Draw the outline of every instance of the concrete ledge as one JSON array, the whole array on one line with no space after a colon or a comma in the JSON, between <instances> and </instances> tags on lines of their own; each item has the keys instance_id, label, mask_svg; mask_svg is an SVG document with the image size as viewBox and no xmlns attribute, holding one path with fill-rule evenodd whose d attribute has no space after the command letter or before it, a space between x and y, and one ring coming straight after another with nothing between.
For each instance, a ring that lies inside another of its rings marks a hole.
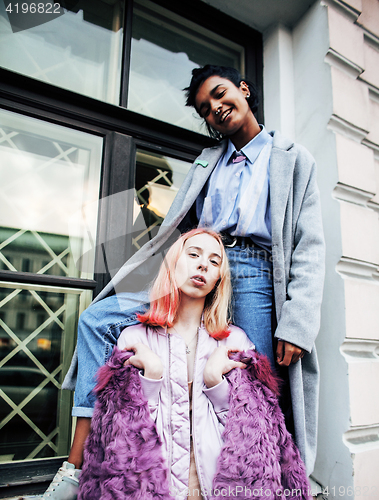
<instances>
[{"instance_id":1,"label":"concrete ledge","mask_svg":"<svg viewBox=\"0 0 379 500\"><path fill-rule=\"evenodd\" d=\"M350 257L341 257L340 261L336 264L336 271L344 278L352 278L368 280L374 283L379 285L379 278L378 265L367 262L349 258Z\"/></svg>"},{"instance_id":2,"label":"concrete ledge","mask_svg":"<svg viewBox=\"0 0 379 500\"><path fill-rule=\"evenodd\" d=\"M335 132L343 135L360 143L365 139L369 132L369 131L359 127L338 116L338 115L333 114L329 120L328 125L327 123L327 128Z\"/></svg>"},{"instance_id":3,"label":"concrete ledge","mask_svg":"<svg viewBox=\"0 0 379 500\"><path fill-rule=\"evenodd\" d=\"M346 185L339 182L333 190L332 194L333 198L344 201L356 204L361 206L368 207L367 203L375 196L375 193L362 190L352 186Z\"/></svg>"},{"instance_id":4,"label":"concrete ledge","mask_svg":"<svg viewBox=\"0 0 379 500\"><path fill-rule=\"evenodd\" d=\"M325 56L324 61L332 66L334 66L343 71L353 78L358 78L364 71L364 69L333 49L329 48Z\"/></svg>"},{"instance_id":5,"label":"concrete ledge","mask_svg":"<svg viewBox=\"0 0 379 500\"><path fill-rule=\"evenodd\" d=\"M374 158L377 160L379 160L379 145L367 139L363 139L362 142L363 145L373 150L374 152ZM379 101L379 94L378 96L378 103Z\"/></svg>"},{"instance_id":6,"label":"concrete ledge","mask_svg":"<svg viewBox=\"0 0 379 500\"><path fill-rule=\"evenodd\" d=\"M358 18L361 13L362 12L358 10L349 5L343 1L341 0L323 0L322 5L330 6L337 9L338 11L347 17L354 22L357 21Z\"/></svg>"},{"instance_id":7,"label":"concrete ledge","mask_svg":"<svg viewBox=\"0 0 379 500\"><path fill-rule=\"evenodd\" d=\"M340 351L342 355L343 355L347 362L379 361L379 341L364 340L358 339L346 339L340 347Z\"/></svg>"},{"instance_id":8,"label":"concrete ledge","mask_svg":"<svg viewBox=\"0 0 379 500\"><path fill-rule=\"evenodd\" d=\"M374 425L365 427L353 428L349 430L343 434L343 440L344 444L348 447L351 453L357 453L366 451L370 450L379 449L379 425Z\"/></svg>"}]
</instances>

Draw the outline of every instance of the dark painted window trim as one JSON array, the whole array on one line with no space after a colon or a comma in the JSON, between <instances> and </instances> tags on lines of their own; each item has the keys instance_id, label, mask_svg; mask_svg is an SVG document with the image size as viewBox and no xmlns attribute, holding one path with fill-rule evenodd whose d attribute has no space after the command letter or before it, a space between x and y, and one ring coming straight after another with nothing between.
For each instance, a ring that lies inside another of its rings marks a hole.
<instances>
[{"instance_id":1,"label":"dark painted window trim","mask_svg":"<svg viewBox=\"0 0 379 500\"><path fill-rule=\"evenodd\" d=\"M214 143L210 138L149 117L144 116L126 109L66 90L58 88L16 73L0 68L0 106L11 111L18 111L25 114L79 130L103 136L109 131L113 131L133 136L134 138L151 142L161 147L169 147L176 151L182 156L181 152L192 154L198 154L201 149Z\"/></svg>"},{"instance_id":2,"label":"dark painted window trim","mask_svg":"<svg viewBox=\"0 0 379 500\"><path fill-rule=\"evenodd\" d=\"M121 86L120 97L120 106L127 108L129 82L131 49L132 31L133 7L133 0L125 0L124 24L124 38L123 43L122 66Z\"/></svg>"},{"instance_id":3,"label":"dark painted window trim","mask_svg":"<svg viewBox=\"0 0 379 500\"><path fill-rule=\"evenodd\" d=\"M132 227L133 201L131 196L118 198L111 196L133 189L135 184L135 161L136 149L134 139L130 136L111 131L106 137L104 151L99 212L97 234L97 244L95 262L95 269L107 269L107 273L95 273L96 287L94 291L95 297L111 279L108 269L107 256L112 258L113 269L120 268L131 254L131 243L130 238L125 238L126 244L120 244L120 228L124 228L126 236L128 228ZM106 204L100 200L108 196ZM125 207L124 202L130 205Z\"/></svg>"},{"instance_id":4,"label":"dark painted window trim","mask_svg":"<svg viewBox=\"0 0 379 500\"><path fill-rule=\"evenodd\" d=\"M31 273L0 270L0 281L8 282L12 282L24 284L36 284L66 288L70 288L86 290L93 290L96 285L96 280L74 278L70 277Z\"/></svg>"}]
</instances>

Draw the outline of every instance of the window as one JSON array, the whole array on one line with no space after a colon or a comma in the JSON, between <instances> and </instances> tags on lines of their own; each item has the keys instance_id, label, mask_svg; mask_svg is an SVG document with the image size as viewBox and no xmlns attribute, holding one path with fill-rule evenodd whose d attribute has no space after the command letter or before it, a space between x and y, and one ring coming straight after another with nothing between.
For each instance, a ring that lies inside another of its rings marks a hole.
<instances>
[{"instance_id":1,"label":"window","mask_svg":"<svg viewBox=\"0 0 379 500\"><path fill-rule=\"evenodd\" d=\"M52 274L86 278L74 264L79 254L84 254L91 244L88 238L88 232L95 234L101 165L102 142L101 138L0 109L0 132L1 136L0 151L0 173L2 180L0 188L0 225L2 236L0 251L0 258L10 271L34 272L38 274ZM78 213L85 212L85 220L88 227L79 224Z\"/></svg>"},{"instance_id":2,"label":"window","mask_svg":"<svg viewBox=\"0 0 379 500\"><path fill-rule=\"evenodd\" d=\"M69 394L63 394L60 388L62 380L62 371L72 351L81 292L68 292L53 286L43 300L38 290L30 288L27 291L31 300L22 305L22 312L17 312L15 326L11 320L14 311L20 311L20 305L17 301L17 296L22 292L23 287L2 286L7 293L2 301L2 309L9 320L3 320L0 345L1 356L0 373L0 394L1 398L0 413L0 461L7 461L51 457L68 454L67 432L70 426L70 416L64 408L69 402ZM45 322L35 321L42 320L40 311L46 312Z\"/></svg>"},{"instance_id":3,"label":"window","mask_svg":"<svg viewBox=\"0 0 379 500\"><path fill-rule=\"evenodd\" d=\"M28 258L23 258L22 261L22 271L25 272L31 272L30 259Z\"/></svg>"},{"instance_id":4,"label":"window","mask_svg":"<svg viewBox=\"0 0 379 500\"><path fill-rule=\"evenodd\" d=\"M109 2L98 0L83 0L75 3L72 10L64 9L64 14L46 23L21 31L13 33L9 22L4 3L0 2L0 44L8 49L0 51L0 66L24 74L33 78L118 105L120 97L122 41L123 29L122 25L124 2L120 0Z\"/></svg>"},{"instance_id":5,"label":"window","mask_svg":"<svg viewBox=\"0 0 379 500\"><path fill-rule=\"evenodd\" d=\"M18 312L16 318L16 331L21 331L25 329L25 313L22 313Z\"/></svg>"},{"instance_id":6,"label":"window","mask_svg":"<svg viewBox=\"0 0 379 500\"><path fill-rule=\"evenodd\" d=\"M132 242L133 248L133 252L138 250L147 241L155 234L167 213L174 199L177 192L190 168L190 163L158 154L138 149L136 157L136 177L135 186L137 201L139 206L138 215L134 217L134 228Z\"/></svg>"},{"instance_id":7,"label":"window","mask_svg":"<svg viewBox=\"0 0 379 500\"><path fill-rule=\"evenodd\" d=\"M217 22L211 23L211 29L199 25L199 16L193 21L171 10L172 5L168 8L150 0L117 0L110 2L106 0L81 0L69 8L70 2L63 2L60 15L45 23L13 33L4 4L0 3L0 40L7 49L0 52L0 66L50 84L109 103L124 106L131 110L187 129L207 134L201 120L191 110L184 107L183 88L188 84L193 68L209 63L236 67L244 75L248 69L252 72L254 64L246 65L247 56L251 51L244 40L245 27L240 33L238 42L231 40L229 22L226 33L215 32L215 27L222 27L219 14L209 14L208 18ZM250 29L249 43L254 44L256 38ZM196 12L196 5L191 2L190 8ZM130 28L125 31L124 24Z\"/></svg>"},{"instance_id":8,"label":"window","mask_svg":"<svg viewBox=\"0 0 379 500\"><path fill-rule=\"evenodd\" d=\"M69 414L61 415L63 401L70 395L64 395L60 389L63 367L72 356L80 299L86 298L86 280L94 275L94 256L85 252L92 247L87 234L92 233L96 240L97 212L103 139L8 111L0 110L0 173L2 180L0 191L0 260L16 281L18 273L57 276L58 283L49 286L36 283L15 287L5 282L0 284L3 292L0 307L2 313L2 327L0 347L0 396L2 400L2 410L0 414L0 461L16 460L49 457L68 453L67 431L70 424ZM74 292L58 281L61 276L81 278L83 288ZM76 265L81 256L86 256L86 262ZM84 225L77 215L85 212Z\"/></svg>"},{"instance_id":9,"label":"window","mask_svg":"<svg viewBox=\"0 0 379 500\"><path fill-rule=\"evenodd\" d=\"M204 133L203 123L195 114L192 108L185 108L185 100L183 89L190 81L192 69L203 65L211 61L215 64L237 67L244 74L244 50L242 46L235 43L177 15L148 0L139 0L134 3L133 13L130 73L128 99L128 109L199 132Z\"/></svg>"},{"instance_id":10,"label":"window","mask_svg":"<svg viewBox=\"0 0 379 500\"><path fill-rule=\"evenodd\" d=\"M212 145L193 110L184 107L183 87L188 85L192 68L209 62L235 66L261 87L262 69L262 40L260 34L198 0L184 0L180 2L140 0L81 0L53 21L13 34L4 7L0 2L0 39L4 48L0 56L0 305L0 485L30 483L29 477L50 479L69 450L71 434L71 394L60 389L75 345L78 316L124 262L156 233L192 163L203 147ZM28 493L26 489L14 491L14 495ZM47 483L39 482L41 492Z\"/></svg>"}]
</instances>

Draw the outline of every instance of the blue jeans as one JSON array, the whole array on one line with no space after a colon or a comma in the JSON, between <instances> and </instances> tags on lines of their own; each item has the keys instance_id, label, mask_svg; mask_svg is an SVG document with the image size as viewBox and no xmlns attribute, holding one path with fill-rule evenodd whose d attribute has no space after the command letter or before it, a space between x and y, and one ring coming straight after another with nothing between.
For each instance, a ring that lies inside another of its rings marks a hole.
<instances>
[{"instance_id":1,"label":"blue jeans","mask_svg":"<svg viewBox=\"0 0 379 500\"><path fill-rule=\"evenodd\" d=\"M96 398L93 390L96 384L96 374L99 367L103 366L110 356L119 336L123 329L137 323L137 314L145 311L148 306L148 293L143 292L139 293L122 293L108 297L92 305L82 313L79 320L77 345L78 357L78 366L77 381L74 396L74 406L72 410L72 416L83 417L92 417Z\"/></svg>"},{"instance_id":2,"label":"blue jeans","mask_svg":"<svg viewBox=\"0 0 379 500\"><path fill-rule=\"evenodd\" d=\"M226 249L231 271L233 295L232 304L232 323L243 329L249 338L255 345L257 351L267 356L273 369L275 365L272 338L273 285L272 276L272 264L269 253L255 247L235 247Z\"/></svg>"},{"instance_id":3,"label":"blue jeans","mask_svg":"<svg viewBox=\"0 0 379 500\"><path fill-rule=\"evenodd\" d=\"M78 372L74 398L73 416L86 417L92 417L96 397L93 391L96 381L96 372L109 358L120 334L123 329L137 323L136 315L148 308L148 295L145 291L140 293L122 293L108 297L90 306L80 317L78 328ZM236 247L231 249L226 249L231 269L233 292L233 323L243 329L255 345L258 351L267 355L274 367L274 361L272 343L271 315L272 309L272 265L267 257L267 253L253 248Z\"/></svg>"}]
</instances>

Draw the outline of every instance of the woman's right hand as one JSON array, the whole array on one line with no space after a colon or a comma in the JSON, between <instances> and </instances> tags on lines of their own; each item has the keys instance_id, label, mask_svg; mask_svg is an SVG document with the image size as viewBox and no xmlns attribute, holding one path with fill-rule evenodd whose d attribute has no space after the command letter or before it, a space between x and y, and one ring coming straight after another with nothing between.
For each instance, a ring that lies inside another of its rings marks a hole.
<instances>
[{"instance_id":1,"label":"woman's right hand","mask_svg":"<svg viewBox=\"0 0 379 500\"><path fill-rule=\"evenodd\" d=\"M144 369L144 376L147 378L157 380L161 379L163 375L163 365L161 360L158 355L153 352L150 348L141 342L140 342L132 346L127 346L122 350L129 351L133 351L135 354L128 359L128 360L124 362L124 366L132 365L139 369Z\"/></svg>"},{"instance_id":2,"label":"woman's right hand","mask_svg":"<svg viewBox=\"0 0 379 500\"><path fill-rule=\"evenodd\" d=\"M247 365L245 363L234 361L229 358L229 354L235 352L240 352L243 350L235 347L219 346L214 351L209 358L205 366L203 374L204 382L207 388L211 388L223 381L223 375L235 368L245 369Z\"/></svg>"}]
</instances>

